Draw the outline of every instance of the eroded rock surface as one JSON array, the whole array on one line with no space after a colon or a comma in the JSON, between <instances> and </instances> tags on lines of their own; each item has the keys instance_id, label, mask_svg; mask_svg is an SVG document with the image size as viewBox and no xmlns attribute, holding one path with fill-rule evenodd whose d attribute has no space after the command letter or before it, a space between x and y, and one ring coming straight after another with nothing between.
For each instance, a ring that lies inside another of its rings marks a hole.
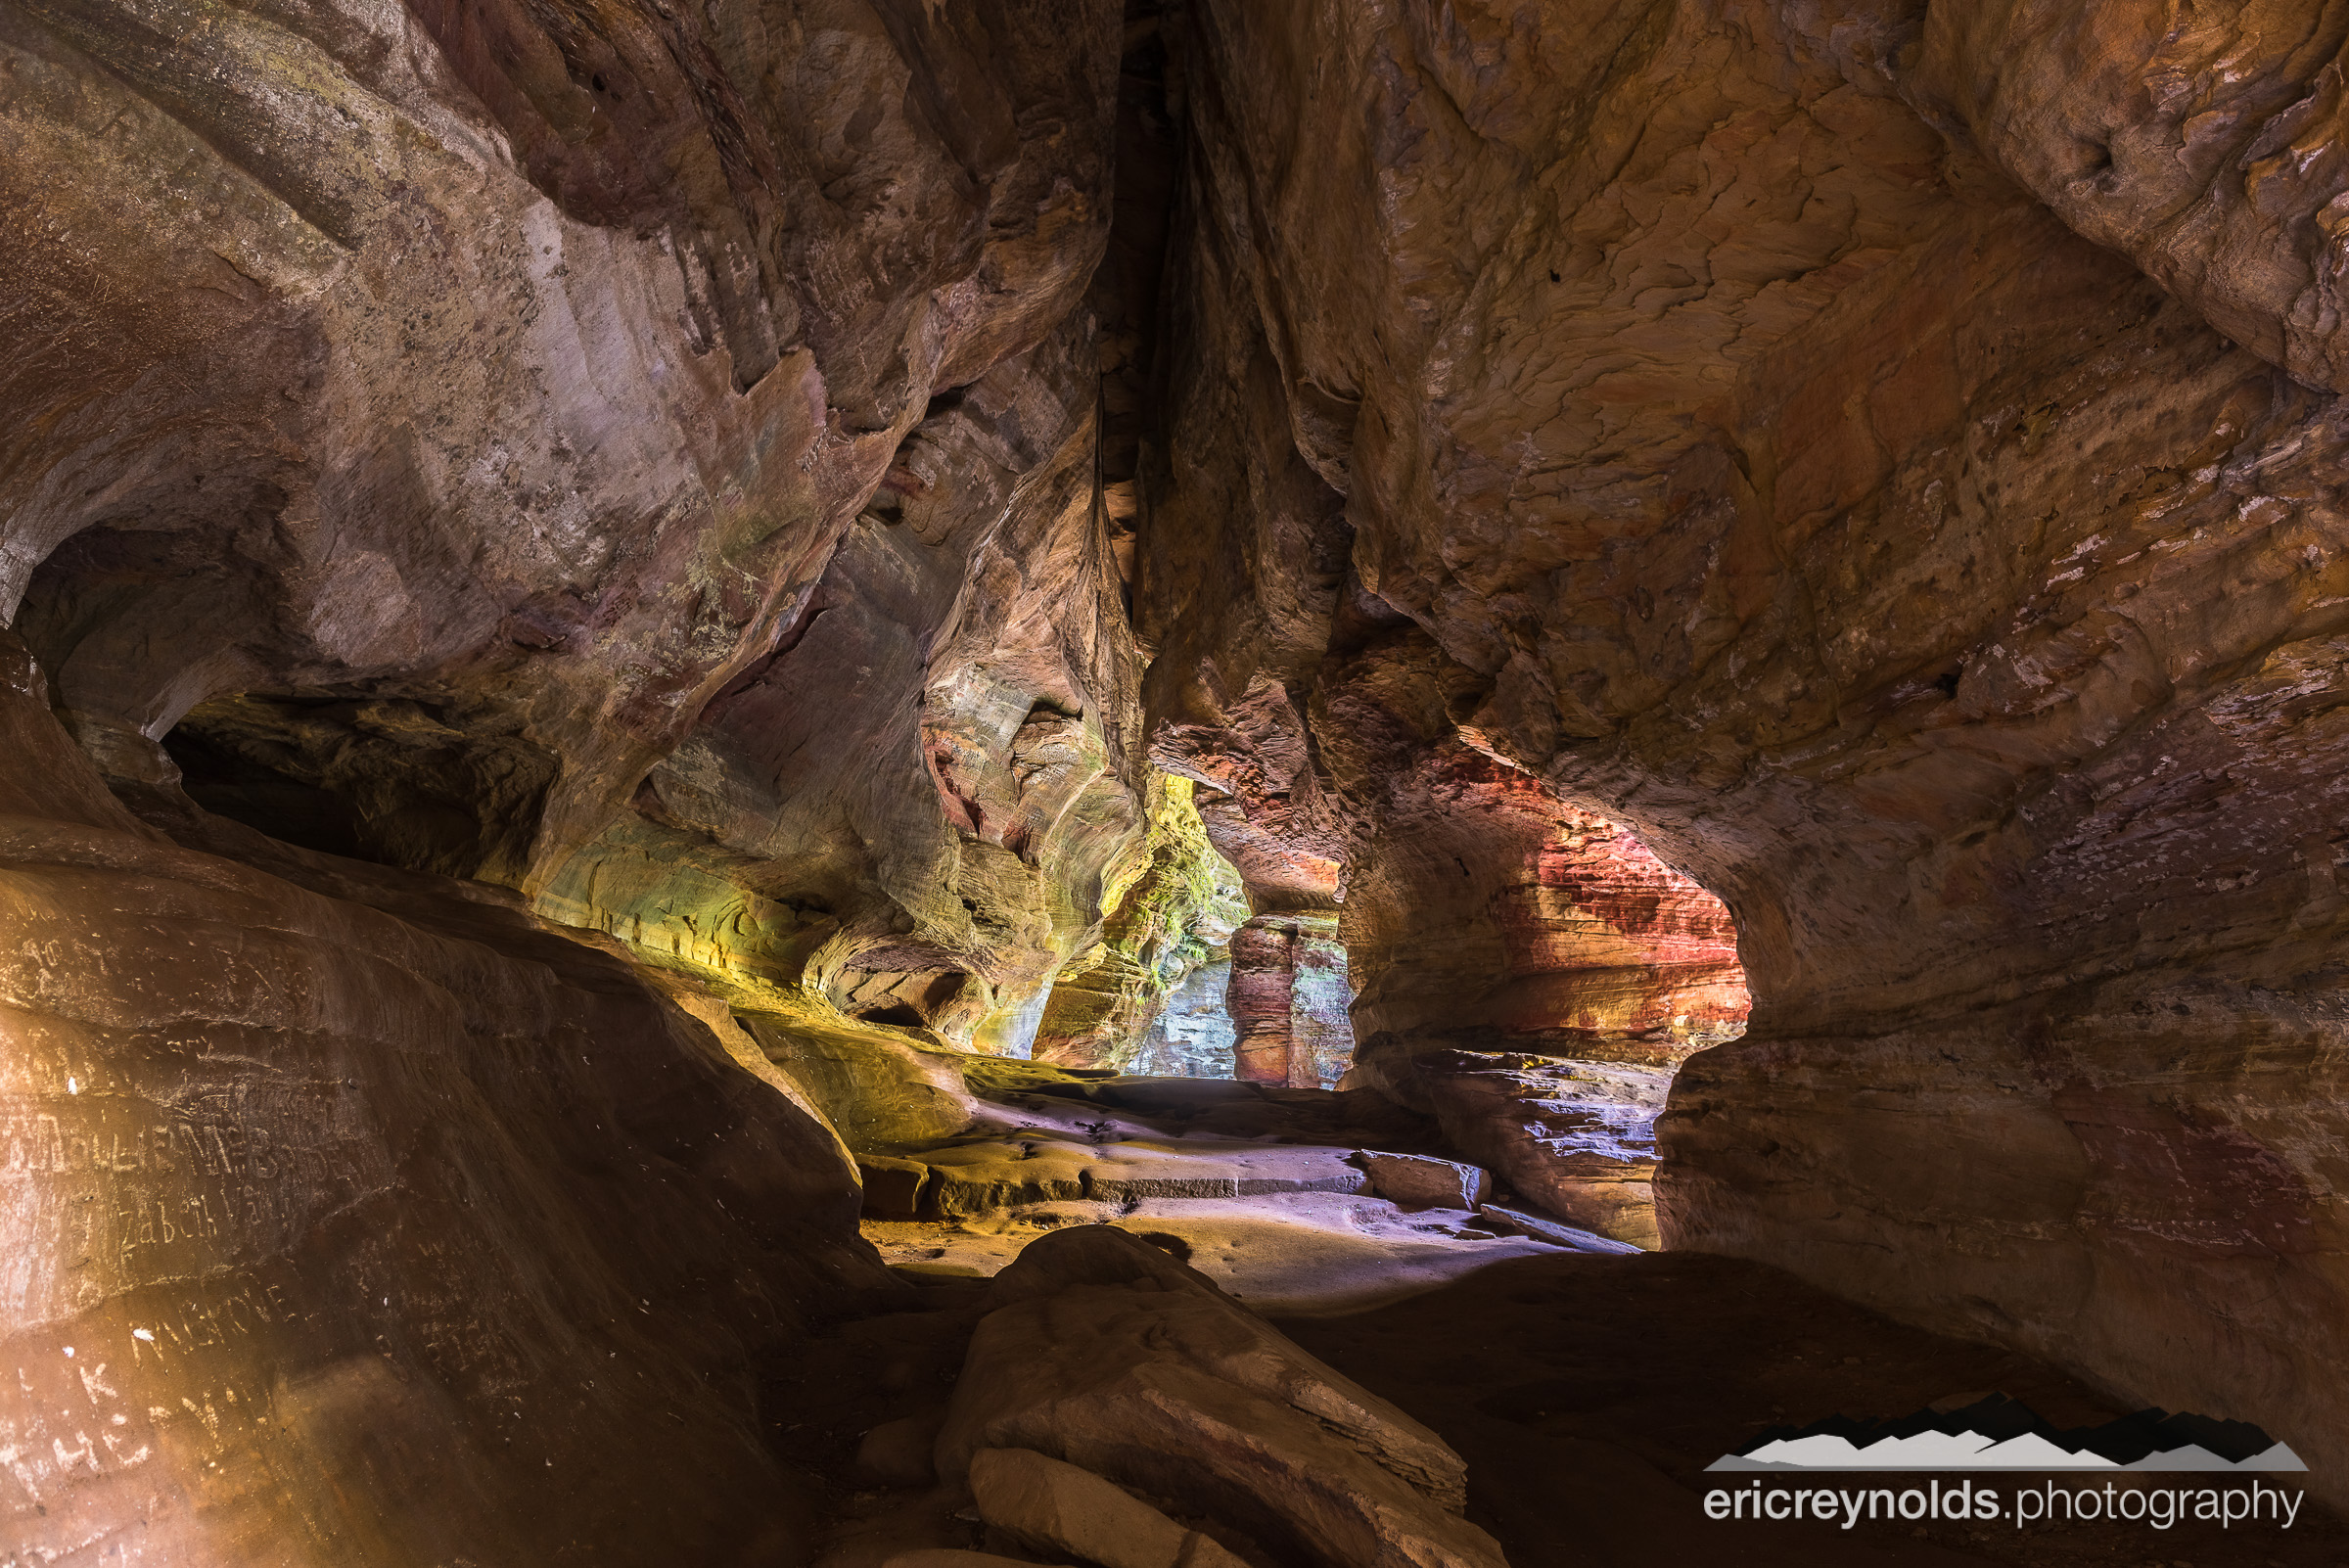
<instances>
[{"instance_id":1,"label":"eroded rock surface","mask_svg":"<svg viewBox=\"0 0 2349 1568\"><path fill-rule=\"evenodd\" d=\"M122 808L46 709L39 674L13 640L1 646L0 731L14 765L0 780L0 888L18 943L0 962L0 1165L7 1187L0 1341L21 1381L0 1407L10 1498L0 1540L21 1560L427 1562L452 1556L591 1550L605 1559L653 1562L683 1548L726 1560L758 1557L806 1533L812 1500L757 1439L742 1369L800 1341L813 1316L903 1293L854 1239L846 1156L820 1122L737 1065L711 1031L643 981L625 959L549 930L504 891L318 856L213 818L216 853L177 845Z\"/></svg>"},{"instance_id":2,"label":"eroded rock surface","mask_svg":"<svg viewBox=\"0 0 2349 1568\"><path fill-rule=\"evenodd\" d=\"M0 890L23 938L0 957L1 1210L10 1550L405 1564L595 1551L611 1561L791 1559L809 1535L754 1368L838 1315L904 1299L852 1233L859 1171L892 1213L1236 1200L1246 1180L1351 1198L1335 1130L1374 1097L1418 1109L1528 1203L1605 1234L1764 1258L1911 1320L2038 1353L2131 1399L2263 1422L2346 1501L2342 975L2349 654L2340 7L1734 0L1552 8L1071 0L185 8L143 0L23 0L0 9ZM1187 1280L1131 1268L996 1307L944 1454L1036 1446L1149 1495L1202 1485L1232 1529L1304 1561L1488 1561L1442 1455ZM1236 871L1233 1051L1254 1084L1099 1085L1213 942L1208 846ZM1332 939L1345 947L1357 1074L1318 1136L1267 1151L1338 1053ZM1042 1086L1092 1122L1030 1135L1002 1107Z\"/></svg>"},{"instance_id":3,"label":"eroded rock surface","mask_svg":"<svg viewBox=\"0 0 2349 1568\"><path fill-rule=\"evenodd\" d=\"M1393 1563L1499 1565L1503 1559L1488 1536L1463 1520L1462 1466L1441 1440L1389 1405L1315 1362L1186 1267L1121 1231L1099 1226L1067 1230L1038 1241L991 1283L986 1300L994 1308L977 1328L938 1451L941 1475L969 1473L987 1449L1026 1447L1150 1494L1179 1498L1278 1559L1339 1568Z\"/></svg>"},{"instance_id":4,"label":"eroded rock surface","mask_svg":"<svg viewBox=\"0 0 2349 1568\"><path fill-rule=\"evenodd\" d=\"M1186 1528L1118 1487L1086 1471L1026 1449L984 1449L972 1455L968 1475L976 1505L987 1523L1033 1549L1061 1552L1110 1568L1246 1568L1241 1559L1204 1533Z\"/></svg>"},{"instance_id":5,"label":"eroded rock surface","mask_svg":"<svg viewBox=\"0 0 2349 1568\"><path fill-rule=\"evenodd\" d=\"M1193 999L1204 971L1221 980L1228 973L1230 941L1249 914L1235 871L1212 847L1193 802L1191 780L1153 774L1154 805L1145 840L1148 855L1127 887L1105 889L1100 942L1069 961L1056 975L1032 1046L1036 1059L1072 1066L1104 1068L1149 1076L1196 1066L1198 1076L1230 1077L1227 1038L1220 1061L1182 1042L1197 1027L1177 1025L1175 1034L1160 1027L1163 1015Z\"/></svg>"},{"instance_id":6,"label":"eroded rock surface","mask_svg":"<svg viewBox=\"0 0 2349 1568\"><path fill-rule=\"evenodd\" d=\"M1344 1075L1351 1062L1354 1044L1345 948L1337 939L1335 916L1256 915L1232 934L1225 1009L1233 1024L1233 1077L1244 1081L1301 1087L1328 1087Z\"/></svg>"},{"instance_id":7,"label":"eroded rock surface","mask_svg":"<svg viewBox=\"0 0 2349 1568\"><path fill-rule=\"evenodd\" d=\"M1874 4L1581 7L1568 26L1480 8L1434 13L1344 0L1274 12L1209 0L1191 60L1194 232L1166 292L1193 348L1170 382L1167 442L1136 584L1161 653L1148 686L1160 755L1227 791L1279 842L1345 863L1346 928L1366 1013L1505 994L1494 985L1401 985L1414 911L1454 911L1439 889L1534 862L1500 813L1421 808L1486 777L1617 821L1733 911L1754 1018L1746 1038L1694 1056L1660 1126L1657 1208L1664 1240L1768 1258L1915 1319L2031 1347L2141 1401L2258 1418L2336 1475L2349 1449L2336 1379L2339 1275L2337 945L2341 523L2327 231L2342 18L2325 12Z\"/></svg>"},{"instance_id":8,"label":"eroded rock surface","mask_svg":"<svg viewBox=\"0 0 2349 1568\"><path fill-rule=\"evenodd\" d=\"M1653 1189L1656 1167L1655 1124L1664 1107L1681 1052L1660 1048L1631 1062L1455 1049L1407 1052L1390 1038L1375 1042L1351 1082L1376 1084L1401 1102L1435 1117L1451 1145L1499 1176L1516 1193L1554 1217L1609 1237L1649 1248L1660 1244Z\"/></svg>"}]
</instances>

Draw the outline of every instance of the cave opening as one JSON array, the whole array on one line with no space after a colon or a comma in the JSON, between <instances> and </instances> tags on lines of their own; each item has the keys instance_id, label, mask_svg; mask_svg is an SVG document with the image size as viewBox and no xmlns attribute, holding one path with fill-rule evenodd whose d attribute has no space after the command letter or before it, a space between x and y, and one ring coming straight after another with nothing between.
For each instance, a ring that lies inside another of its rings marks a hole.
<instances>
[{"instance_id":1,"label":"cave opening","mask_svg":"<svg viewBox=\"0 0 2349 1568\"><path fill-rule=\"evenodd\" d=\"M1251 883L1217 837L1228 819L1222 794L1183 776L1160 774L1153 787L1165 794L1148 867L1119 898L1096 945L1076 957L1055 976L1036 1038L1035 1059L1068 1067L1113 1069L1126 1076L1238 1080L1299 1087L1332 1088L1351 1066L1353 1042L1345 948L1338 935L1338 893L1334 886L1301 898L1294 888Z\"/></svg>"}]
</instances>

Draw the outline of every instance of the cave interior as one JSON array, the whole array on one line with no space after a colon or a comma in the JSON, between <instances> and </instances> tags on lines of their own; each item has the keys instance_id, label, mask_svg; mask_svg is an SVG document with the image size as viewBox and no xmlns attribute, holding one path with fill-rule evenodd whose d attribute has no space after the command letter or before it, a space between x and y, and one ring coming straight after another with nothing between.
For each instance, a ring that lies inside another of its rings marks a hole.
<instances>
[{"instance_id":1,"label":"cave interior","mask_svg":"<svg viewBox=\"0 0 2349 1568\"><path fill-rule=\"evenodd\" d=\"M2201 1563L2337 1564L2349 1546L2349 5L2333 0L0 0L0 1566L1295 1568L2140 1562L2144 1525L1971 1515L1721 1518L1706 1466L1784 1434L2006 1403L2058 1434L2172 1411L2233 1458L2285 1444L2309 1504L2287 1529L2183 1521L2160 1541Z\"/></svg>"}]
</instances>

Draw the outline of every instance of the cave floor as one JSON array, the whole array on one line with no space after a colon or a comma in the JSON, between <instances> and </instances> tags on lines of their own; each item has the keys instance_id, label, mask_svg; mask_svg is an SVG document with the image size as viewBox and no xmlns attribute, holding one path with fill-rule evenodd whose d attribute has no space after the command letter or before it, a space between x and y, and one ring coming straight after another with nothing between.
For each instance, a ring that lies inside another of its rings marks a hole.
<instances>
[{"instance_id":1,"label":"cave floor","mask_svg":"<svg viewBox=\"0 0 2349 1568\"><path fill-rule=\"evenodd\" d=\"M2098 1422L2122 1411L2057 1371L2021 1356L1899 1325L1760 1264L1690 1253L1612 1257L1548 1248L1500 1256L1443 1285L1361 1312L1272 1316L1305 1349L1435 1430L1469 1464L1469 1517L1500 1541L1514 1568L1652 1568L1678 1564L1841 1565L1997 1563L2039 1567L2333 1568L2349 1563L2349 1526L2305 1501L2291 1529L2185 1523L2161 1532L2144 1523L2043 1525L1865 1522L1848 1531L1821 1522L1715 1523L1702 1517L1703 1466L1772 1425L1807 1423L1829 1415L1896 1416L1953 1397L2000 1390L2064 1424ZM826 1480L830 1537L817 1568L875 1568L897 1550L980 1544L959 1498L924 1484L893 1484L857 1458L864 1435L885 1422L943 1408L980 1307L983 1281L914 1273L924 1284L920 1310L836 1324L823 1349L769 1380L776 1441L788 1457Z\"/></svg>"},{"instance_id":2,"label":"cave floor","mask_svg":"<svg viewBox=\"0 0 2349 1568\"><path fill-rule=\"evenodd\" d=\"M930 1191L953 1211L944 1219L865 1219L862 1232L893 1268L935 1279L990 1277L1041 1233L1069 1224L1108 1223L1148 1236L1263 1313L1308 1314L1360 1311L1441 1286L1499 1260L1556 1250L1494 1225L1466 1208L1403 1207L1371 1194L1348 1155L1360 1148L1448 1155L1429 1125L1370 1095L1263 1088L1222 1080L1120 1079L1061 1087L1068 1093L1010 1093L979 1102L971 1126L952 1139L903 1150L931 1169Z\"/></svg>"},{"instance_id":3,"label":"cave floor","mask_svg":"<svg viewBox=\"0 0 2349 1568\"><path fill-rule=\"evenodd\" d=\"M1347 1316L1278 1320L1301 1346L1439 1432L1469 1463L1470 1516L1503 1543L1514 1568L1698 1563L1770 1565L1987 1562L2071 1568L2105 1564L2321 1568L2349 1563L2349 1526L2304 1502L2291 1529L2185 1522L2163 1532L2146 1523L1863 1523L1848 1531L1821 1522L1711 1522L1701 1514L1702 1492L1733 1478L1705 1478L1702 1467L1773 1425L1803 1425L1829 1416L1895 1417L1955 1397L2001 1391L2063 1424L2092 1424L2125 1411L2053 1369L2022 1356L1900 1325L1762 1265L1709 1255L1663 1253L1619 1258L1553 1252L1496 1264L1434 1292ZM1837 1473L1816 1483L1858 1490L1864 1478ZM2196 1487L2194 1476L2154 1477L2151 1486ZM2007 1499L2023 1481L1984 1476ZM1871 1484L1923 1487L1929 1478L1911 1474ZM2292 1490L2299 1477L2265 1478Z\"/></svg>"},{"instance_id":4,"label":"cave floor","mask_svg":"<svg viewBox=\"0 0 2349 1568\"><path fill-rule=\"evenodd\" d=\"M1505 1259L1534 1257L1558 1250L1537 1240L1475 1233L1473 1211L1451 1209L1405 1210L1377 1198L1323 1192L1296 1192L1228 1199L1147 1199L1136 1202L1063 1202L1030 1205L952 1222L864 1222L863 1231L893 1267L934 1276L990 1277L1045 1230L1069 1223L1108 1222L1153 1239L1260 1312L1274 1315L1321 1315L1361 1311L1433 1290Z\"/></svg>"},{"instance_id":5,"label":"cave floor","mask_svg":"<svg viewBox=\"0 0 2349 1568\"><path fill-rule=\"evenodd\" d=\"M1468 1462L1470 1518L1501 1543L1515 1568L1637 1568L1706 1562L1741 1565L2015 1564L2035 1567L2349 1568L2349 1526L2304 1501L2290 1529L2194 1522L1927 1522L1708 1521L1703 1493L1751 1478L1707 1478L1703 1467L1773 1426L1800 1426L1834 1415L1880 1419L2002 1392L2062 1425L2090 1425L2126 1412L2050 1366L1998 1348L1908 1328L1760 1264L1695 1253L1605 1254L1488 1232L1468 1209L1407 1209L1361 1192L1294 1189L1244 1196L1153 1196L1239 1170L1312 1175L1347 1146L1409 1144L1410 1126L1359 1127L1342 1096L1298 1092L1269 1107L1212 1085L1128 1080L1087 1089L1083 1102L1023 1093L1000 1097L965 1136L925 1153L926 1160L965 1159L973 1189L1022 1195L1019 1174L1078 1162L1087 1197L1015 1201L947 1219L864 1221L864 1233L900 1276L921 1287L912 1309L835 1324L823 1349L769 1377L770 1435L788 1459L823 1478L831 1532L816 1568L876 1568L898 1550L981 1545L963 1499L928 1483L921 1423L944 1411L990 1277L1037 1237L1071 1224L1111 1223L1155 1241L1270 1319L1306 1350L1436 1431ZM2004 1499L2048 1479L1986 1477ZM1838 1472L1814 1484L1858 1491L1862 1479ZM2147 1478L2151 1486L2195 1487L2184 1476ZM1102 1105L1145 1093L1168 1103ZM1872 1485L1925 1486L1914 1474Z\"/></svg>"},{"instance_id":6,"label":"cave floor","mask_svg":"<svg viewBox=\"0 0 2349 1568\"><path fill-rule=\"evenodd\" d=\"M1892 1417L1958 1397L2001 1391L2063 1424L2092 1424L2123 1411L2058 1371L2010 1352L1904 1327L1762 1265L1699 1254L1592 1255L1523 1240L1458 1240L1436 1233L1468 1218L1328 1194L1285 1194L1232 1202L1166 1200L1120 1214L1004 1212L951 1225L869 1225L889 1253L940 1252L971 1275L945 1273L927 1256L898 1270L923 1287L917 1310L836 1324L823 1354L777 1374L767 1387L780 1448L826 1482L830 1537L817 1568L875 1568L897 1550L980 1545L959 1497L898 1475L864 1441L881 1424L943 1409L981 1305L982 1279L1053 1222L1101 1221L1190 1242L1193 1264L1241 1292L1305 1349L1435 1430L1468 1461L1471 1518L1501 1542L1514 1568L1653 1568L1660 1564L1838 1565L1995 1563L2046 1567L2336 1568L2349 1562L2349 1526L2304 1502L2291 1529L2185 1522L2161 1532L2144 1523L1905 1523L1713 1522L1702 1517L1703 1466L1773 1425L1800 1425L1828 1416ZM1351 1276L1316 1288L1308 1276L1320 1266ZM1451 1249L1445 1265L1427 1265L1415 1249ZM2006 1498L2019 1482L1991 1478Z\"/></svg>"}]
</instances>

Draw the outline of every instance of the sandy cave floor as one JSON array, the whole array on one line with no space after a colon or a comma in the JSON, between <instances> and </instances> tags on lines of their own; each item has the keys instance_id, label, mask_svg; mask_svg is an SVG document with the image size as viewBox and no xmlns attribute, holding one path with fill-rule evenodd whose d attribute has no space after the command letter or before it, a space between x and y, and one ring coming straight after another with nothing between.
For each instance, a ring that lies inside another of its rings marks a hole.
<instances>
[{"instance_id":1,"label":"sandy cave floor","mask_svg":"<svg viewBox=\"0 0 2349 1568\"><path fill-rule=\"evenodd\" d=\"M1045 1230L1072 1223L1106 1222L1155 1239L1234 1295L1268 1315L1316 1315L1357 1312L1433 1290L1504 1259L1551 1254L1559 1249L1524 1238L1460 1234L1475 1216L1466 1210L1404 1210L1382 1199L1321 1192L1295 1192L1235 1199L1148 1199L1135 1204L1073 1201L1030 1205L955 1222L864 1222L864 1232L891 1265L935 1278L990 1276Z\"/></svg>"},{"instance_id":2,"label":"sandy cave floor","mask_svg":"<svg viewBox=\"0 0 2349 1568\"><path fill-rule=\"evenodd\" d=\"M2305 1501L2291 1530L2208 1525L1949 1523L1713 1523L1702 1516L1703 1466L1767 1427L1833 1416L1891 1417L1957 1395L2002 1391L2067 1424L2100 1421L2123 1410L2059 1372L2019 1355L1904 1327L1758 1264L1695 1254L1593 1255L1529 1242L1443 1242L1409 1230L1435 1216L1337 1218L1346 1203L1247 1202L1197 1206L1218 1213L1125 1215L1112 1223L1236 1242L1229 1264L1203 1247L1194 1262L1262 1296L1307 1303L1267 1314L1305 1349L1434 1429L1468 1461L1471 1518L1500 1541L1514 1568L1803 1568L2009 1564L2034 1568L2349 1568L2349 1526ZM937 1489L880 1484L854 1462L862 1435L885 1421L944 1407L985 1284L915 1268L924 1309L838 1324L825 1349L768 1381L779 1448L828 1481L829 1541L817 1568L873 1568L896 1549L981 1544L957 1498ZM1008 1222L998 1233L889 1226L883 1244L916 1250L938 1244L978 1269L1038 1233ZM1316 1247L1349 1266L1350 1279L1331 1291L1299 1286ZM1421 1248L1455 1247L1452 1276L1431 1289ZM1422 1272L1378 1283L1373 1253ZM1290 1261L1260 1258L1317 1229ZM1344 1312L1332 1302L1371 1297L1381 1305ZM1348 1236L1328 1224L1394 1226Z\"/></svg>"},{"instance_id":3,"label":"sandy cave floor","mask_svg":"<svg viewBox=\"0 0 2349 1568\"><path fill-rule=\"evenodd\" d=\"M1117 1102L1018 1093L986 1104L968 1131L922 1157L939 1162L968 1159L984 1177L1032 1168L1082 1173L1088 1188L1111 1196L1014 1204L962 1218L925 1221L865 1220L862 1231L890 1265L929 1277L990 1277L1037 1236L1070 1223L1109 1223L1155 1238L1240 1299L1267 1314L1312 1314L1359 1311L1441 1286L1492 1262L1556 1250L1522 1237L1491 1235L1467 1209L1406 1209L1369 1194L1319 1190L1276 1191L1244 1197L1153 1196L1235 1176L1303 1184L1359 1176L1343 1162L1354 1146L1398 1147L1397 1128L1366 1129L1341 1122L1342 1097L1314 1091L1268 1100L1253 1087L1222 1080L1127 1080L1103 1086Z\"/></svg>"},{"instance_id":4,"label":"sandy cave floor","mask_svg":"<svg viewBox=\"0 0 2349 1568\"><path fill-rule=\"evenodd\" d=\"M1769 1428L1829 1417L1896 1417L1947 1400L2001 1391L2063 1424L2095 1424L2126 1409L2028 1357L1902 1326L1760 1264L1697 1254L1606 1255L1483 1232L1465 1209L1405 1209L1367 1194L1293 1190L1247 1197L1134 1197L1016 1204L951 1221L864 1221L863 1232L900 1275L921 1287L920 1309L837 1324L822 1355L779 1370L768 1382L773 1440L789 1458L826 1478L830 1537L815 1568L875 1568L897 1549L983 1545L958 1497L878 1474L856 1457L865 1434L886 1422L944 1411L989 1278L1035 1239L1068 1224L1110 1223L1153 1239L1272 1320L1307 1350L1437 1431L1469 1463L1471 1518L1500 1541L1514 1568L1658 1568L2009 1564L2040 1568L2349 1568L2349 1526L2305 1501L2291 1530L2207 1524L1949 1522L1714 1522L1703 1517L1704 1466ZM990 1108L959 1146L1029 1148L1034 1159L1092 1157L1096 1175L1133 1169L1156 1176L1329 1157L1349 1134L1299 1119L1335 1103L1330 1095L1273 1109L1163 1081L1151 1093L1210 1096L1175 1115L1015 1095ZM2150 1477L2147 1485L2193 1486L2192 1478Z\"/></svg>"}]
</instances>

